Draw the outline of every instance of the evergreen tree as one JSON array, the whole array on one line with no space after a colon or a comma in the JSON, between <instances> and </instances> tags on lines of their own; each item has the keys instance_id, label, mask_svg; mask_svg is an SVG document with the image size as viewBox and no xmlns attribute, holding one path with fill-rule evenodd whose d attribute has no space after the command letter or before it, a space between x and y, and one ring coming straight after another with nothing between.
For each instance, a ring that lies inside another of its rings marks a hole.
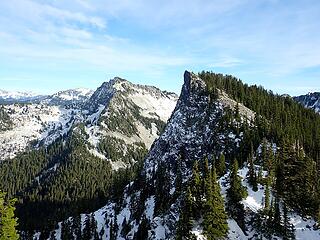
<instances>
[{"instance_id":1,"label":"evergreen tree","mask_svg":"<svg viewBox=\"0 0 320 240\"><path fill-rule=\"evenodd\" d=\"M155 192L155 214L157 215L162 213L166 211L170 205L169 203L170 201L170 185L171 187L170 174L169 176L170 171L168 171L167 167L163 165L159 165L156 173Z\"/></svg>"},{"instance_id":2,"label":"evergreen tree","mask_svg":"<svg viewBox=\"0 0 320 240\"><path fill-rule=\"evenodd\" d=\"M195 161L193 167L192 171L191 186L191 193L193 197L195 200L193 206L194 204L193 212L193 216L195 216L195 218L199 218L200 216L199 208L200 209L201 209L202 193L202 189L200 172L199 168L198 161Z\"/></svg>"},{"instance_id":3,"label":"evergreen tree","mask_svg":"<svg viewBox=\"0 0 320 240\"><path fill-rule=\"evenodd\" d=\"M247 192L245 187L242 186L241 182L241 178L237 175L238 169L238 163L236 159L235 159L232 166L231 172L229 177L230 185L229 189L227 191L228 207L228 211L232 217L236 220L238 224L242 229L244 231L246 230L245 226L244 211L244 207L242 203L241 204L241 200L247 196Z\"/></svg>"},{"instance_id":4,"label":"evergreen tree","mask_svg":"<svg viewBox=\"0 0 320 240\"><path fill-rule=\"evenodd\" d=\"M216 171L213 166L212 173L210 172L208 176L206 176L207 187L205 191L206 192L204 205L203 226L206 237L210 240L213 239L219 239L223 238L227 235L228 229L227 219L227 215L224 209L224 202L220 192L220 187L217 181Z\"/></svg>"},{"instance_id":5,"label":"evergreen tree","mask_svg":"<svg viewBox=\"0 0 320 240\"><path fill-rule=\"evenodd\" d=\"M276 234L281 235L281 216L280 205L279 201L280 201L278 196L276 194L274 205L274 211L273 224L273 228Z\"/></svg>"},{"instance_id":6,"label":"evergreen tree","mask_svg":"<svg viewBox=\"0 0 320 240\"><path fill-rule=\"evenodd\" d=\"M134 240L147 240L148 238L148 230L150 230L150 224L148 220L145 216L145 214L142 218L137 231L135 235L134 236Z\"/></svg>"},{"instance_id":7,"label":"evergreen tree","mask_svg":"<svg viewBox=\"0 0 320 240\"><path fill-rule=\"evenodd\" d=\"M82 239L81 232L81 215L77 215L73 217L72 222L72 229L76 239Z\"/></svg>"},{"instance_id":8,"label":"evergreen tree","mask_svg":"<svg viewBox=\"0 0 320 240\"><path fill-rule=\"evenodd\" d=\"M91 220L91 216L88 214L86 214L85 219L83 231L82 235L82 239L84 240L91 239L92 237L92 231Z\"/></svg>"},{"instance_id":9,"label":"evergreen tree","mask_svg":"<svg viewBox=\"0 0 320 240\"><path fill-rule=\"evenodd\" d=\"M247 196L247 191L245 187L241 185L241 179L239 175L238 177L238 163L236 159L233 162L233 163L230 175L230 180L229 178L230 183L230 187L227 192L228 194L228 198L233 202L239 202L244 198Z\"/></svg>"},{"instance_id":10,"label":"evergreen tree","mask_svg":"<svg viewBox=\"0 0 320 240\"><path fill-rule=\"evenodd\" d=\"M266 182L264 194L265 196L264 203L264 207L265 211L269 211L270 207L270 196L269 181L269 177Z\"/></svg>"},{"instance_id":11,"label":"evergreen tree","mask_svg":"<svg viewBox=\"0 0 320 240\"><path fill-rule=\"evenodd\" d=\"M282 232L283 240L294 240L295 238L295 230L293 224L290 223L290 219L288 215L288 210L285 202L283 205L283 230Z\"/></svg>"},{"instance_id":12,"label":"evergreen tree","mask_svg":"<svg viewBox=\"0 0 320 240\"><path fill-rule=\"evenodd\" d=\"M179 222L178 220L177 226L176 239L179 240L193 240L195 237L191 232L193 224L193 202L190 187L188 187L183 201L182 203L182 207L180 213Z\"/></svg>"},{"instance_id":13,"label":"evergreen tree","mask_svg":"<svg viewBox=\"0 0 320 240\"><path fill-rule=\"evenodd\" d=\"M251 143L251 152L248 158L249 168L249 173L248 171L249 177L249 183L252 187L253 191L257 192L256 191L258 190L257 179L255 168L253 160L254 160L254 155L253 146Z\"/></svg>"},{"instance_id":14,"label":"evergreen tree","mask_svg":"<svg viewBox=\"0 0 320 240\"><path fill-rule=\"evenodd\" d=\"M218 161L216 161L216 168L217 174L219 177L225 174L226 172L226 168L225 155L222 153L221 153L218 159Z\"/></svg>"},{"instance_id":15,"label":"evergreen tree","mask_svg":"<svg viewBox=\"0 0 320 240\"><path fill-rule=\"evenodd\" d=\"M69 220L66 220L62 222L61 227L61 239L64 240L70 240L74 239L73 234L71 227L71 224Z\"/></svg>"},{"instance_id":16,"label":"evergreen tree","mask_svg":"<svg viewBox=\"0 0 320 240\"><path fill-rule=\"evenodd\" d=\"M104 239L105 230L104 227L102 227L99 233L100 239Z\"/></svg>"},{"instance_id":17,"label":"evergreen tree","mask_svg":"<svg viewBox=\"0 0 320 240\"><path fill-rule=\"evenodd\" d=\"M8 200L4 198L6 198L6 194L2 192L0 192L0 240L7 240L5 239L15 240L19 239L19 235L16 229L17 225L18 227L17 219L14 214L15 209L14 204L15 206L16 199Z\"/></svg>"}]
</instances>

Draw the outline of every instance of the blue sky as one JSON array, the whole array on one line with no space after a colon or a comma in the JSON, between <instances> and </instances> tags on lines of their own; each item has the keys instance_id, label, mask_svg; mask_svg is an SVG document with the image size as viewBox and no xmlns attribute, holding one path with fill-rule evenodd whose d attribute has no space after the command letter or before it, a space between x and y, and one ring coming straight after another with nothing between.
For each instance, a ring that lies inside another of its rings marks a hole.
<instances>
[{"instance_id":1,"label":"blue sky","mask_svg":"<svg viewBox=\"0 0 320 240\"><path fill-rule=\"evenodd\" d=\"M41 93L52 93L58 90L80 87L96 88L103 82L117 75L136 83L155 85L163 89L180 92L184 70L195 71L208 70L236 75L246 83L261 85L278 93L288 93L292 95L304 94L310 91L320 91L320 1L294 0L166 0L159 1L149 0L86 0L12 0L0 2L0 89L15 90L31 90Z\"/></svg>"}]
</instances>

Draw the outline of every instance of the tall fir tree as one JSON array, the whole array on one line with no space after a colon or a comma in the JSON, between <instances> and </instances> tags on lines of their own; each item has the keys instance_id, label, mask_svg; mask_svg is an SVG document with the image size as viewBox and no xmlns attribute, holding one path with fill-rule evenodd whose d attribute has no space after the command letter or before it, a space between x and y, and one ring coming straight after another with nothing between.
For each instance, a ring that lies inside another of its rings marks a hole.
<instances>
[{"instance_id":1,"label":"tall fir tree","mask_svg":"<svg viewBox=\"0 0 320 240\"><path fill-rule=\"evenodd\" d=\"M290 223L290 219L288 215L288 209L286 204L284 201L283 206L283 227L282 234L283 240L295 240L295 232L294 225Z\"/></svg>"},{"instance_id":2,"label":"tall fir tree","mask_svg":"<svg viewBox=\"0 0 320 240\"><path fill-rule=\"evenodd\" d=\"M182 207L180 213L179 222L178 220L177 225L176 240L191 240L195 239L195 237L191 232L193 224L193 200L190 188L188 185L182 204Z\"/></svg>"},{"instance_id":3,"label":"tall fir tree","mask_svg":"<svg viewBox=\"0 0 320 240\"><path fill-rule=\"evenodd\" d=\"M225 174L226 172L226 164L225 155L222 153L221 153L215 165L216 167L217 174L219 177Z\"/></svg>"},{"instance_id":4,"label":"tall fir tree","mask_svg":"<svg viewBox=\"0 0 320 240\"><path fill-rule=\"evenodd\" d=\"M249 168L249 173L248 171L249 179L249 183L252 187L253 191L255 191L255 193L258 189L257 181L257 177L254 164L254 156L253 145L251 142L251 153L250 153L248 158Z\"/></svg>"},{"instance_id":5,"label":"tall fir tree","mask_svg":"<svg viewBox=\"0 0 320 240\"><path fill-rule=\"evenodd\" d=\"M217 178L215 167L214 166L206 177L207 187L205 191L205 201L203 205L204 212L203 217L203 226L205 234L208 240L219 239L226 237L228 231L227 216L224 207L224 203L223 199L221 195L221 190Z\"/></svg>"},{"instance_id":6,"label":"tall fir tree","mask_svg":"<svg viewBox=\"0 0 320 240\"><path fill-rule=\"evenodd\" d=\"M242 203L241 204L241 200L247 196L247 191L245 187L241 185L241 179L238 175L238 163L236 159L234 159L231 171L229 178L230 186L227 190L228 208L227 208L229 213L237 222L240 227L243 231L246 231L245 221L244 214L244 207Z\"/></svg>"},{"instance_id":7,"label":"tall fir tree","mask_svg":"<svg viewBox=\"0 0 320 240\"><path fill-rule=\"evenodd\" d=\"M193 215L196 217L194 218L199 218L200 216L199 208L200 209L201 209L202 193L202 184L199 167L198 161L195 161L193 167L192 171L191 186L191 193L194 199L195 199L194 202Z\"/></svg>"},{"instance_id":8,"label":"tall fir tree","mask_svg":"<svg viewBox=\"0 0 320 240\"><path fill-rule=\"evenodd\" d=\"M9 239L11 240L15 240L19 239L19 235L16 229L18 225L17 220L19 220L15 217L14 213L15 209L14 204L15 206L16 199L12 199L10 200L6 199L6 194L2 192L0 192L0 240L5 240Z\"/></svg>"}]
</instances>

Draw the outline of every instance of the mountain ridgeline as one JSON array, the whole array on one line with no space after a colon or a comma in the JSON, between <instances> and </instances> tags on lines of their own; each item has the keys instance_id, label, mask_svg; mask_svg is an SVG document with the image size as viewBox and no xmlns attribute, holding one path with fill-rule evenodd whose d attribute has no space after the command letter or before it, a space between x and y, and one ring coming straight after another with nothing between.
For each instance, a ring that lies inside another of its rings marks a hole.
<instances>
[{"instance_id":1,"label":"mountain ridgeline","mask_svg":"<svg viewBox=\"0 0 320 240\"><path fill-rule=\"evenodd\" d=\"M319 174L319 146L320 116L313 111L305 108L290 98L276 95L258 86L248 86L235 77L209 72L202 72L197 75L185 71L184 83L178 102L162 134L152 145L142 164L141 168L134 176L134 180L116 195L111 194L105 206L90 214L77 215L64 220L51 232L42 232L37 237L64 239L68 236L76 236L75 239L254 239L295 239L295 235L315 239L319 236L318 225L314 221L307 233L302 228L296 229L288 217L311 216L319 220L320 193ZM263 196L261 205L255 202L259 195ZM306 221L299 218L302 223Z\"/></svg>"},{"instance_id":2,"label":"mountain ridgeline","mask_svg":"<svg viewBox=\"0 0 320 240\"><path fill-rule=\"evenodd\" d=\"M103 84L73 115L69 130L49 144L41 145L0 164L0 188L18 198L17 212L22 239L225 239L295 239L296 235L305 239L318 239L320 226L312 220L306 220L310 229L306 231L293 225L306 221L302 219L293 223L289 217L305 216L320 221L320 116L312 110L306 108L291 98L277 95L258 86L249 86L233 76L204 72L197 75L186 71L184 75L184 82L179 99L172 93L162 92L156 88L136 85L119 78ZM10 112L4 109L10 118ZM256 202L258 195L260 203Z\"/></svg>"},{"instance_id":3,"label":"mountain ridgeline","mask_svg":"<svg viewBox=\"0 0 320 240\"><path fill-rule=\"evenodd\" d=\"M307 95L303 95L295 97L294 96L294 100L300 103L307 108L313 109L316 112L320 113L320 92L315 92L313 93L308 93Z\"/></svg>"},{"instance_id":4,"label":"mountain ridgeline","mask_svg":"<svg viewBox=\"0 0 320 240\"><path fill-rule=\"evenodd\" d=\"M153 141L157 138L162 131L175 105L177 97L174 93L165 92L153 87L133 84L123 79L117 78L105 83L92 94L87 95L77 91L60 92L49 99L34 102L2 105L1 116L5 129L0 133L3 137L4 141L2 145L4 156L9 156L0 165L1 178L0 189L8 193L8 197L17 196L17 215L19 219L19 227L24 233L20 236L28 239L32 234L34 230L43 231L53 228L57 222L69 216L94 210L104 205L107 200L121 193L124 186L133 179ZM35 131L29 138L24 135L25 131Z\"/></svg>"}]
</instances>

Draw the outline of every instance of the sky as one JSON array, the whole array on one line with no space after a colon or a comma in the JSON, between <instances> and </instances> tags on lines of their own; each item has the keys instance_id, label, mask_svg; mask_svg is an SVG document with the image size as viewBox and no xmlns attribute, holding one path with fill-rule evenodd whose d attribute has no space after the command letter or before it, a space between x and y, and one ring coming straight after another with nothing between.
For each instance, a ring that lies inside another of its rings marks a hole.
<instances>
[{"instance_id":1,"label":"sky","mask_svg":"<svg viewBox=\"0 0 320 240\"><path fill-rule=\"evenodd\" d=\"M183 82L183 74L185 70L196 72L206 70L234 75L249 84L261 85L280 94L298 95L320 90L320 1L315 0L158 0L11 0L0 2L0 89L37 92L45 94L64 89L83 87L94 89L113 77L118 76L135 83L154 85L162 89L179 93Z\"/></svg>"}]
</instances>

